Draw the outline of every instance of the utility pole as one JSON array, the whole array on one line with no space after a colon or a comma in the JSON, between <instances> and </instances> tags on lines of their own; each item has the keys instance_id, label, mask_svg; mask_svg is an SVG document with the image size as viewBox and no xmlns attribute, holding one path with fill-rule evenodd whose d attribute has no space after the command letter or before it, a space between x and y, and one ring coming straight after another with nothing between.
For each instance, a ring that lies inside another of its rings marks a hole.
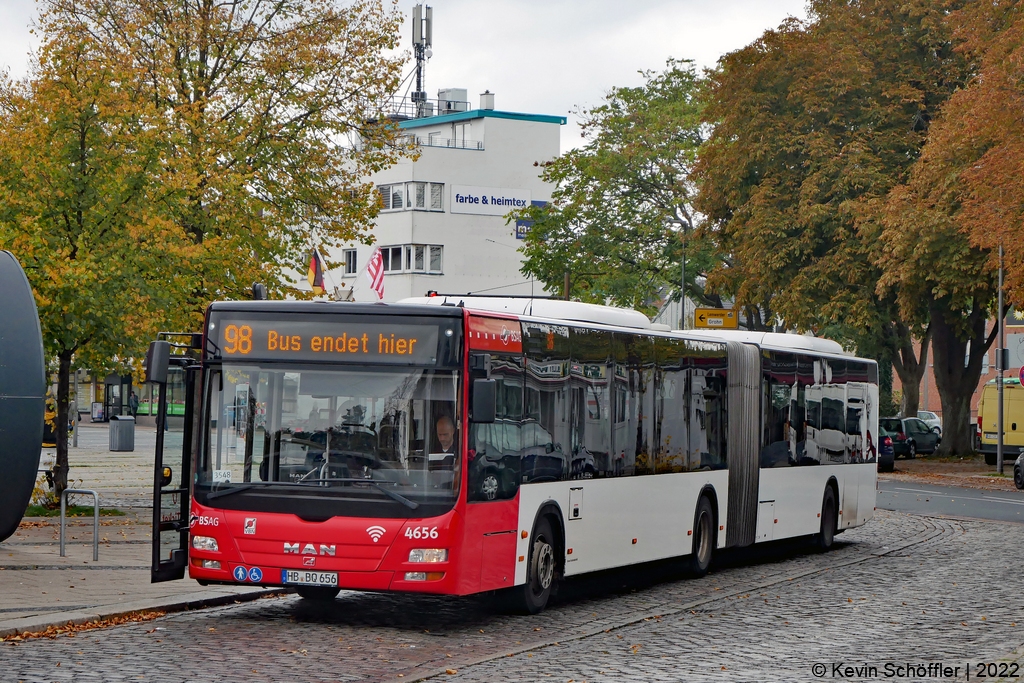
<instances>
[{"instance_id":1,"label":"utility pole","mask_svg":"<svg viewBox=\"0 0 1024 683\"><path fill-rule=\"evenodd\" d=\"M569 301L570 299L570 273L568 270L564 272L564 300Z\"/></svg>"},{"instance_id":2,"label":"utility pole","mask_svg":"<svg viewBox=\"0 0 1024 683\"><path fill-rule=\"evenodd\" d=\"M998 321L998 348L996 356L997 364L997 410L998 414L997 421L997 472L1002 475L1004 464L1004 383L1003 379L1007 356L1004 336L1005 332L1003 306L1003 246L1000 242L999 252L998 291L997 295L998 303L997 307Z\"/></svg>"},{"instance_id":3,"label":"utility pole","mask_svg":"<svg viewBox=\"0 0 1024 683\"><path fill-rule=\"evenodd\" d=\"M72 447L77 448L78 446L79 426L79 371L76 366L74 373L75 384L74 387L74 399L71 403L71 407L73 408L73 434Z\"/></svg>"},{"instance_id":4,"label":"utility pole","mask_svg":"<svg viewBox=\"0 0 1024 683\"><path fill-rule=\"evenodd\" d=\"M679 330L686 330L685 287L686 272L685 261L685 248L686 244L685 233L685 225L682 229L681 277L681 296L680 301L681 309Z\"/></svg>"}]
</instances>

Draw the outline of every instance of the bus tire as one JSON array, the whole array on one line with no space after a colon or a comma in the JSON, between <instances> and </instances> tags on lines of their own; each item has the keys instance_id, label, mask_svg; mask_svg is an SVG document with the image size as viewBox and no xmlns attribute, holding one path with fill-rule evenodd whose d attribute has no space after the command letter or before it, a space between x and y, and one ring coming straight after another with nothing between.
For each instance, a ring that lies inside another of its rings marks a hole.
<instances>
[{"instance_id":1,"label":"bus tire","mask_svg":"<svg viewBox=\"0 0 1024 683\"><path fill-rule=\"evenodd\" d=\"M557 569L556 551L557 543L551 523L547 517L541 517L534 526L530 551L526 583L513 589L513 607L516 612L530 615L540 613L546 606L555 584Z\"/></svg>"},{"instance_id":2,"label":"bus tire","mask_svg":"<svg viewBox=\"0 0 1024 683\"><path fill-rule=\"evenodd\" d=\"M297 594L304 599L319 602L326 602L333 601L340 592L340 588L336 588L319 586L300 586L296 588Z\"/></svg>"},{"instance_id":3,"label":"bus tire","mask_svg":"<svg viewBox=\"0 0 1024 683\"><path fill-rule=\"evenodd\" d=\"M693 527L693 548L685 564L686 573L694 577L702 577L709 571L717 541L717 534L714 511L711 503L707 497L702 495L699 500L696 508Z\"/></svg>"},{"instance_id":4,"label":"bus tire","mask_svg":"<svg viewBox=\"0 0 1024 683\"><path fill-rule=\"evenodd\" d=\"M823 552L829 550L833 545L838 517L837 512L835 492L831 485L827 485L823 497L822 509L820 517L820 530L814 537L814 545L818 550Z\"/></svg>"}]
</instances>

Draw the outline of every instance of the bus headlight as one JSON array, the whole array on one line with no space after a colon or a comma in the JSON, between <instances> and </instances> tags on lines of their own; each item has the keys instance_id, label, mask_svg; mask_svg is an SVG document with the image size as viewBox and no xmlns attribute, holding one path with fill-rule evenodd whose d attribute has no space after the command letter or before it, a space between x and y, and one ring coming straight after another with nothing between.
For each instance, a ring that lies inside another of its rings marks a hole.
<instances>
[{"instance_id":1,"label":"bus headlight","mask_svg":"<svg viewBox=\"0 0 1024 683\"><path fill-rule=\"evenodd\" d=\"M215 538L203 536L192 536L192 547L197 550L212 551L219 551L218 541Z\"/></svg>"},{"instance_id":2,"label":"bus headlight","mask_svg":"<svg viewBox=\"0 0 1024 683\"><path fill-rule=\"evenodd\" d=\"M406 581L433 581L442 579L444 576L444 572L407 572L403 575Z\"/></svg>"},{"instance_id":3,"label":"bus headlight","mask_svg":"<svg viewBox=\"0 0 1024 683\"><path fill-rule=\"evenodd\" d=\"M448 558L448 549L414 549L410 551L408 561L412 563L424 563L447 562Z\"/></svg>"}]
</instances>

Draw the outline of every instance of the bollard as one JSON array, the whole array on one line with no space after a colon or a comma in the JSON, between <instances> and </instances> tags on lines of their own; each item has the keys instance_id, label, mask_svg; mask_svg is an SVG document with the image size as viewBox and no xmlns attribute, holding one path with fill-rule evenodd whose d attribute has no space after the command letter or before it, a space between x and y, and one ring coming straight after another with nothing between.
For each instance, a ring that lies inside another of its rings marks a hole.
<instances>
[{"instance_id":1,"label":"bollard","mask_svg":"<svg viewBox=\"0 0 1024 683\"><path fill-rule=\"evenodd\" d=\"M65 489L61 497L60 528L60 557L66 556L65 549L66 504L68 495L73 494L92 495L94 500L94 537L93 560L98 562L99 524L99 515L100 509L98 496L97 492L92 490L70 489Z\"/></svg>"}]
</instances>

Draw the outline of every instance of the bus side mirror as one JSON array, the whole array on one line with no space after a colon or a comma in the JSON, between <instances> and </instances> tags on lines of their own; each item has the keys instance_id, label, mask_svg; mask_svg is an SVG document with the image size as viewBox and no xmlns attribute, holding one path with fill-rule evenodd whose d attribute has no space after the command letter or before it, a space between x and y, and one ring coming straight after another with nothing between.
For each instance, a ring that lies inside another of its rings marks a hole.
<instances>
[{"instance_id":1,"label":"bus side mirror","mask_svg":"<svg viewBox=\"0 0 1024 683\"><path fill-rule=\"evenodd\" d=\"M146 381L159 384L165 384L167 380L170 352L170 344L166 341L152 341L149 347L145 361Z\"/></svg>"},{"instance_id":2,"label":"bus side mirror","mask_svg":"<svg viewBox=\"0 0 1024 683\"><path fill-rule=\"evenodd\" d=\"M474 379L472 387L472 411L471 420L475 423L495 423L496 403L496 379Z\"/></svg>"}]
</instances>

